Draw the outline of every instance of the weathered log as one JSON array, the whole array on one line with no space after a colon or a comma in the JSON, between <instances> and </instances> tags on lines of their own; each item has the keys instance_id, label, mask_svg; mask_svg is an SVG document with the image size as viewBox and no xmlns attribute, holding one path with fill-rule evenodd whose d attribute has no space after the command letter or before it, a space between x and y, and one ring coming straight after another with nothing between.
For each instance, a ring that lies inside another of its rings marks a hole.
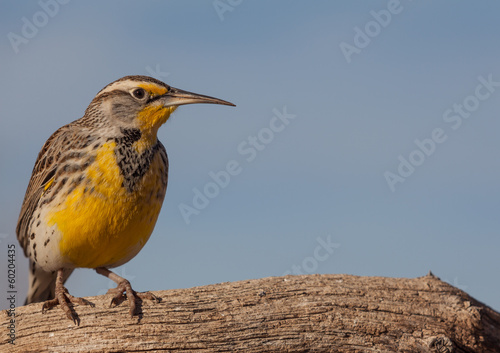
<instances>
[{"instance_id":1,"label":"weathered log","mask_svg":"<svg viewBox=\"0 0 500 353\"><path fill-rule=\"evenodd\" d=\"M140 315L130 319L126 301L115 307L109 308L110 296L87 297L96 307L74 305L79 318L79 325L73 324L57 306L42 315L41 303L15 308L15 344L10 344L8 311L0 312L1 333L0 352L159 352L171 350L205 352L440 352L500 352L500 314L456 288L431 275L413 279L351 276L347 275L308 275L269 278L211 285L187 289L153 292L162 299L162 303L140 302Z\"/></svg>"}]
</instances>

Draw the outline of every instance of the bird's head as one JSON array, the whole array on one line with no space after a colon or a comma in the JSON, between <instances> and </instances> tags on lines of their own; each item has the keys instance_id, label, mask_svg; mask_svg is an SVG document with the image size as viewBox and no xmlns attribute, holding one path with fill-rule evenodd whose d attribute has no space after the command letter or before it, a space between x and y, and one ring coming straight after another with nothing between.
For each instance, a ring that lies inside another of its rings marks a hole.
<instances>
[{"instance_id":1,"label":"bird's head","mask_svg":"<svg viewBox=\"0 0 500 353\"><path fill-rule=\"evenodd\" d=\"M87 119L97 115L107 120L107 125L122 129L139 129L143 137L155 142L158 128L167 121L171 113L180 105L200 103L217 104L235 106L232 103L212 97L193 93L174 88L156 79L145 76L127 76L109 84L98 93L87 109L86 114Z\"/></svg>"}]
</instances>

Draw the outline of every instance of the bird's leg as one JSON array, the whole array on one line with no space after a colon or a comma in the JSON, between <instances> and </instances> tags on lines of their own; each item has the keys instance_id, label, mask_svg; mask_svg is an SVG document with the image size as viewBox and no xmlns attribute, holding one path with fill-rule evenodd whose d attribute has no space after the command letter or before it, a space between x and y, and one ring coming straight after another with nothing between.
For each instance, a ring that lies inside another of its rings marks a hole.
<instances>
[{"instance_id":1,"label":"bird's leg","mask_svg":"<svg viewBox=\"0 0 500 353\"><path fill-rule=\"evenodd\" d=\"M84 305L89 305L93 306L93 304L82 298L75 297L69 294L68 290L64 287L63 280L63 269L59 269L57 272L55 291L55 298L47 301L43 304L42 309L42 313L50 309L55 306L60 305L63 310L66 314L66 316L76 324L77 324L77 318L76 314L69 305L68 302L73 303Z\"/></svg>"},{"instance_id":2,"label":"bird's leg","mask_svg":"<svg viewBox=\"0 0 500 353\"><path fill-rule=\"evenodd\" d=\"M140 293L133 290L129 281L119 276L113 272L104 267L100 267L95 269L97 273L102 275L117 283L117 287L108 290L107 294L114 294L114 297L112 298L110 306L114 304L118 305L124 298L127 298L129 303L129 311L132 318L135 314L136 306L136 301L138 298L143 299L147 299L152 300L156 302L160 302L162 300L151 293L147 292ZM127 292L125 297L124 292Z\"/></svg>"}]
</instances>

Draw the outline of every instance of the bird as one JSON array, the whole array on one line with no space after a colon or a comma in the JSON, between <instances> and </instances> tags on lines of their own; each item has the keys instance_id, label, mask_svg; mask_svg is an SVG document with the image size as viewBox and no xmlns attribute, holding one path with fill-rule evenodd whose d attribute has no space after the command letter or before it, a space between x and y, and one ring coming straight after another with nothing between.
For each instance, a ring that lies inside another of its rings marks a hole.
<instances>
[{"instance_id":1,"label":"bird","mask_svg":"<svg viewBox=\"0 0 500 353\"><path fill-rule=\"evenodd\" d=\"M130 282L110 270L126 263L138 254L152 234L166 194L169 164L165 147L157 138L157 131L180 105L203 103L236 106L227 101L174 88L152 77L136 75L123 77L107 85L96 94L81 118L61 127L50 136L41 149L35 163L21 208L16 230L17 237L25 256L29 258L29 288L25 304L43 302L42 312L59 305L69 319L76 323L78 318L72 304L94 305L86 300L72 296L64 285L74 268L89 268L115 282L118 286L107 292L113 295L110 305L117 305L127 299L131 318L136 314L136 301L142 299L161 300L149 292L140 293L133 290Z\"/></svg>"}]
</instances>

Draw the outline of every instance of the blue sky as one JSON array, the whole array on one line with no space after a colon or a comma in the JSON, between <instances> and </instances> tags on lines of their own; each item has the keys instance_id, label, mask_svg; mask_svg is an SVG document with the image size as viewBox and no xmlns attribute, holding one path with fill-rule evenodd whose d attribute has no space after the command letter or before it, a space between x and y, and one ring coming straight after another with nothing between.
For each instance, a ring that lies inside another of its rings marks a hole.
<instances>
[{"instance_id":1,"label":"blue sky","mask_svg":"<svg viewBox=\"0 0 500 353\"><path fill-rule=\"evenodd\" d=\"M294 273L343 273L367 276L418 277L429 271L500 311L500 216L500 160L497 155L500 148L500 90L498 2L443 2L400 1L332 2L246 1L229 3L222 1L105 1L71 1L46 10L37 2L3 2L0 6L0 116L2 127L0 131L0 263L7 264L7 244L16 244L15 225L35 158L44 141L59 127L80 117L95 94L108 83L129 74L153 75L175 87L228 100L238 107L198 105L180 107L158 133L171 159L167 196L153 236L138 256L117 270L139 291L178 288ZM73 295L84 296L103 294L111 285L108 280L87 269L76 271L66 284ZM22 304L27 286L27 261L17 247L18 304ZM195 189L210 194L208 205L186 219L178 208L183 204L194 208ZM229 162L240 167L230 180L216 191L210 174L225 170ZM22 32L26 22L38 24L34 32ZM6 274L0 273L0 289L7 288ZM279 125L279 117L287 113L286 124ZM340 48L351 48L348 56ZM1 295L0 307L7 306Z\"/></svg>"}]
</instances>

